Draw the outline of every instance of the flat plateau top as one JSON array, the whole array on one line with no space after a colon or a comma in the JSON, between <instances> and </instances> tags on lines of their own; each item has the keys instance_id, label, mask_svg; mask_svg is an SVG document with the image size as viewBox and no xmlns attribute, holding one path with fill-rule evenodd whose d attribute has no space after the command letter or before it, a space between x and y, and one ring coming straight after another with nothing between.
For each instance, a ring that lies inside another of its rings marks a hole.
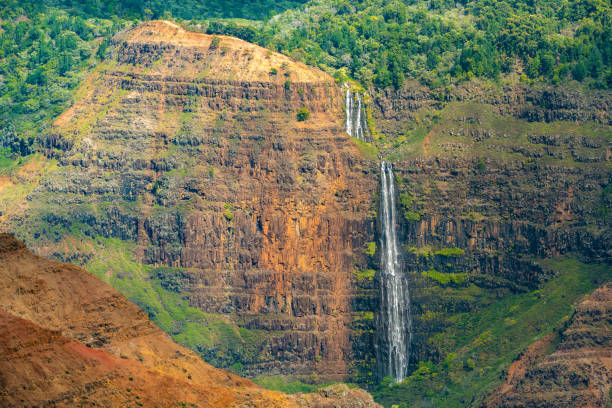
<instances>
[{"instance_id":1,"label":"flat plateau top","mask_svg":"<svg viewBox=\"0 0 612 408\"><path fill-rule=\"evenodd\" d=\"M120 33L115 38L116 42L126 44L131 47L143 46L143 52L147 52L146 45L172 46L172 50L168 50L157 64L147 68L147 73L166 75L171 71L196 78L283 83L288 80L294 83L309 83L332 82L332 78L321 70L308 66L289 57L233 37L218 35L211 35L188 31L169 21L151 21ZM177 49L179 54L183 53L188 54L196 50L205 57L177 67ZM214 37L219 38L219 44L215 47L210 47Z\"/></svg>"}]
</instances>

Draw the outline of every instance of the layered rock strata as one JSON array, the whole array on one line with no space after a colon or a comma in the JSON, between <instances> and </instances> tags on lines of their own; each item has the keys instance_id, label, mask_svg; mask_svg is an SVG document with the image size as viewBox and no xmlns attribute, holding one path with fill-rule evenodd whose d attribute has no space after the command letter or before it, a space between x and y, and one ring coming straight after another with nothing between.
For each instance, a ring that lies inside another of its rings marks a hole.
<instances>
[{"instance_id":1,"label":"layered rock strata","mask_svg":"<svg viewBox=\"0 0 612 408\"><path fill-rule=\"evenodd\" d=\"M7 234L0 235L0 407L94 405L107 407L142 406L173 406L181 404L198 407L373 407L378 406L365 391L356 390L336 392L322 390L319 394L291 396L261 389L250 381L215 368L204 362L193 352L176 344L147 318L144 312L91 274L73 265L52 261L33 255L23 244Z\"/></svg>"},{"instance_id":2,"label":"layered rock strata","mask_svg":"<svg viewBox=\"0 0 612 408\"><path fill-rule=\"evenodd\" d=\"M552 341L550 336L530 347L509 369L505 383L494 393L487 403L487 407L550 407L603 408L610 404L610 389L612 382L612 284L608 283L594 292L590 297L578 305L569 323L560 336L560 342L552 353L546 353Z\"/></svg>"},{"instance_id":3,"label":"layered rock strata","mask_svg":"<svg viewBox=\"0 0 612 408\"><path fill-rule=\"evenodd\" d=\"M180 268L178 276L157 275L162 285L171 286L192 306L210 314L218 315L253 334L254 350L249 356L226 356L223 365L241 360L246 374L277 373L318 374L327 379L346 378L354 355L350 339L354 316L354 269L366 259L362 250L373 234L372 201L376 181L343 128L343 93L330 76L281 55L234 38L190 33L170 22L149 22L115 36L113 57L98 66L78 92L77 103L57 119L45 143L47 156L57 159L58 165L28 198L32 208L24 221L77 230L91 237L116 238L137 244L134 253L142 264ZM39 241L35 235L26 238L44 254L71 260L74 253L58 244ZM306 121L297 121L297 111L305 107L311 114ZM81 253L74 261L87 261L93 254Z\"/></svg>"},{"instance_id":4,"label":"layered rock strata","mask_svg":"<svg viewBox=\"0 0 612 408\"><path fill-rule=\"evenodd\" d=\"M476 311L496 298L533 289L551 276L535 260L573 253L591 261L604 261L610 257L611 221L608 210L611 200L609 189L610 175L610 93L601 91L574 91L562 88L510 87L495 89L474 83L468 83L437 93L411 83L400 90L369 90L373 100L371 110L380 132L393 140L401 140L384 153L393 157L402 208L400 240L404 245L404 258L414 299L415 331L415 351L412 363L429 360L438 361L441 357L431 339L447 327L451 315Z\"/></svg>"}]
</instances>

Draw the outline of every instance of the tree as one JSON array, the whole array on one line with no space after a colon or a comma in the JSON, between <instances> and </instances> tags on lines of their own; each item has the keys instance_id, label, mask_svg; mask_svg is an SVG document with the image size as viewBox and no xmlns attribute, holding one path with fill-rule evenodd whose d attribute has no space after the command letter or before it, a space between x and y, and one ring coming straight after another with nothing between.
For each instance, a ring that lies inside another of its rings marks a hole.
<instances>
[{"instance_id":1,"label":"tree","mask_svg":"<svg viewBox=\"0 0 612 408\"><path fill-rule=\"evenodd\" d=\"M545 54L540 57L540 64L539 71L542 76L548 77L552 74L555 63L555 61L551 54Z\"/></svg>"},{"instance_id":2,"label":"tree","mask_svg":"<svg viewBox=\"0 0 612 408\"><path fill-rule=\"evenodd\" d=\"M376 85L380 87L387 87L391 86L392 82L391 78L391 74L385 65L380 64L376 66L375 73L375 78L374 80Z\"/></svg>"},{"instance_id":3,"label":"tree","mask_svg":"<svg viewBox=\"0 0 612 408\"><path fill-rule=\"evenodd\" d=\"M220 43L220 41L219 37L216 37L216 36L212 38L209 48L211 50L215 50L219 47Z\"/></svg>"},{"instance_id":4,"label":"tree","mask_svg":"<svg viewBox=\"0 0 612 408\"><path fill-rule=\"evenodd\" d=\"M589 55L586 65L587 70L592 78L598 78L603 70L603 61L601 53L597 47L593 47Z\"/></svg>"},{"instance_id":5,"label":"tree","mask_svg":"<svg viewBox=\"0 0 612 408\"><path fill-rule=\"evenodd\" d=\"M310 111L305 107L303 107L299 109L297 113L297 120L300 121L305 121L309 118L310 114Z\"/></svg>"},{"instance_id":6,"label":"tree","mask_svg":"<svg viewBox=\"0 0 612 408\"><path fill-rule=\"evenodd\" d=\"M26 83L33 85L45 85L47 81L47 78L45 73L43 69L39 68L29 73L26 79Z\"/></svg>"},{"instance_id":7,"label":"tree","mask_svg":"<svg viewBox=\"0 0 612 408\"><path fill-rule=\"evenodd\" d=\"M527 66L527 73L530 78L536 78L538 75L540 71L540 59L537 55L536 57L529 60Z\"/></svg>"},{"instance_id":8,"label":"tree","mask_svg":"<svg viewBox=\"0 0 612 408\"><path fill-rule=\"evenodd\" d=\"M579 61L574 67L573 71L572 69L572 74L574 79L580 82L583 81L586 76L586 69L585 64L581 61Z\"/></svg>"},{"instance_id":9,"label":"tree","mask_svg":"<svg viewBox=\"0 0 612 408\"><path fill-rule=\"evenodd\" d=\"M97 50L96 55L99 59L103 60L105 58L106 54L109 44L109 40L105 38L101 43Z\"/></svg>"},{"instance_id":10,"label":"tree","mask_svg":"<svg viewBox=\"0 0 612 408\"><path fill-rule=\"evenodd\" d=\"M68 52L64 52L60 55L58 63L58 71L60 75L64 76L71 69L73 62L72 55Z\"/></svg>"}]
</instances>

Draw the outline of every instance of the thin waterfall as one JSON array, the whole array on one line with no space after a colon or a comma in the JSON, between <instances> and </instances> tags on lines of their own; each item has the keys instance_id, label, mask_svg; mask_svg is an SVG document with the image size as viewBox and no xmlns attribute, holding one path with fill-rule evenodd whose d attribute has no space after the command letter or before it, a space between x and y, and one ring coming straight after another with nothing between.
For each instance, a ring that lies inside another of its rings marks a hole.
<instances>
[{"instance_id":1,"label":"thin waterfall","mask_svg":"<svg viewBox=\"0 0 612 408\"><path fill-rule=\"evenodd\" d=\"M392 376L397 383L406 378L410 354L410 347L412 339L412 320L411 316L409 292L405 275L401 264L397 234L396 194L392 164L382 161L381 166L381 205L380 203L382 231L380 242L381 246L381 273L380 277L381 297L381 306L379 320L379 370L383 376Z\"/></svg>"},{"instance_id":2,"label":"thin waterfall","mask_svg":"<svg viewBox=\"0 0 612 408\"><path fill-rule=\"evenodd\" d=\"M350 88L347 84L345 84L346 90L345 102L346 114L346 130L348 134L352 137L353 136L352 115L352 96Z\"/></svg>"},{"instance_id":3,"label":"thin waterfall","mask_svg":"<svg viewBox=\"0 0 612 408\"><path fill-rule=\"evenodd\" d=\"M370 141L369 131L367 124L365 112L362 101L362 95L357 92L352 92L348 84L344 84L346 91L345 97L346 119L346 130L349 135L363 141Z\"/></svg>"}]
</instances>

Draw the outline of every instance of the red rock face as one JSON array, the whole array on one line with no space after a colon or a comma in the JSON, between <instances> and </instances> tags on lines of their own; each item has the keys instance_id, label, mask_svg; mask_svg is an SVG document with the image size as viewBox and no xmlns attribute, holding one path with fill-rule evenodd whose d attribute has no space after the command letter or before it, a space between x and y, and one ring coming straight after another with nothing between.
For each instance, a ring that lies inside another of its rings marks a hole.
<instances>
[{"instance_id":1,"label":"red rock face","mask_svg":"<svg viewBox=\"0 0 612 408\"><path fill-rule=\"evenodd\" d=\"M260 388L250 381L215 368L204 362L195 353L176 344L150 321L144 312L90 273L73 265L48 260L34 255L21 243L8 234L0 234L0 407L33 406L68 407L78 405L113 407L138 406L174 406L181 403L199 407L295 407L314 408L332 406L377 408L371 397L364 391L343 389L335 393L331 390L312 395L289 396Z\"/></svg>"},{"instance_id":2,"label":"red rock face","mask_svg":"<svg viewBox=\"0 0 612 408\"><path fill-rule=\"evenodd\" d=\"M343 129L343 94L329 75L277 54L233 38L221 37L219 47L211 47L211 36L189 33L167 22L152 22L116 36L114 59L104 62L78 92L82 97L56 121L53 134L47 141L48 155L59 158L59 170L49 175L34 202L57 221L57 197L74 204L87 202L87 208L67 214L60 223L83 222L98 235L137 242L136 255L142 263L183 268L176 288L192 305L208 313L223 315L239 326L262 333L255 358L245 362L246 373L288 373L309 374L314 370L324 378L341 379L349 373L352 350L349 328L353 321L354 269L365 262L362 248L372 239L373 221L370 215L377 180ZM305 121L297 121L298 109L307 107L311 116ZM71 259L70 251L52 249Z\"/></svg>"},{"instance_id":3,"label":"red rock face","mask_svg":"<svg viewBox=\"0 0 612 408\"><path fill-rule=\"evenodd\" d=\"M589 298L578 305L569 325L561 334L561 341L552 354L547 354L546 349L550 347L551 335L532 346L509 369L509 373L505 383L492 396L486 406L491 407L549 407L604 408L610 403L610 385L612 381L612 333L610 329L610 318L612 310L612 284L608 283L594 292Z\"/></svg>"}]
</instances>

